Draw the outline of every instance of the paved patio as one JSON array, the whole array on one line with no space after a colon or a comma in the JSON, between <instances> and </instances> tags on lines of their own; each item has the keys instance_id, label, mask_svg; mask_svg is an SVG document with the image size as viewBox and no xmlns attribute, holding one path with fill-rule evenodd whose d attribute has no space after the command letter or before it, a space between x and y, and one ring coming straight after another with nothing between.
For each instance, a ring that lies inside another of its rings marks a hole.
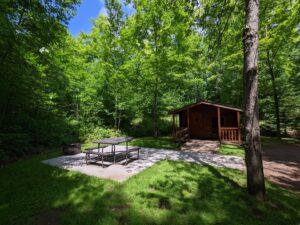
<instances>
[{"instance_id":1,"label":"paved patio","mask_svg":"<svg viewBox=\"0 0 300 225\"><path fill-rule=\"evenodd\" d=\"M43 163L54 166L73 171L81 172L82 173L93 176L110 179L121 182L126 180L130 177L144 170L153 165L157 162L161 160L178 160L196 163L198 164L225 167L241 170L245 169L244 161L241 157L233 156L224 156L208 153L203 153L160 149L146 148L141 148L140 153L140 159L132 161L127 165L113 165L103 168L98 165L86 165L85 160L85 154L81 153L76 155L68 156L62 156L55 158L43 161ZM125 148L122 146L116 146L118 151ZM109 146L106 151L110 150Z\"/></svg>"}]
</instances>

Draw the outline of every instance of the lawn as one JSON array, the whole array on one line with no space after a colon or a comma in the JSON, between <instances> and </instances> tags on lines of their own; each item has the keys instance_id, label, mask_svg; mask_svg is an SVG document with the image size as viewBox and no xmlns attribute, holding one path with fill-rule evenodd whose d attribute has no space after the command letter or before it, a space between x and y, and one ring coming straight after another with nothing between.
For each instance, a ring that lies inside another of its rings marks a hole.
<instances>
[{"instance_id":1,"label":"lawn","mask_svg":"<svg viewBox=\"0 0 300 225\"><path fill-rule=\"evenodd\" d=\"M245 156L245 152L244 148L238 145L223 144L222 143L218 152L218 154L225 155L233 155L243 157Z\"/></svg>"},{"instance_id":2,"label":"lawn","mask_svg":"<svg viewBox=\"0 0 300 225\"><path fill-rule=\"evenodd\" d=\"M180 148L179 144L173 141L172 137L160 137L156 138L150 137L142 137L140 138L136 138L128 144L132 146L137 146L147 148L155 148L162 149L160 148L174 150L179 150ZM218 153L222 155L233 155L243 157L245 156L244 148L240 146L236 145L225 144L221 144L220 148ZM96 148L97 146L96 144L90 143L86 143L82 145L82 149L94 147Z\"/></svg>"},{"instance_id":3,"label":"lawn","mask_svg":"<svg viewBox=\"0 0 300 225\"><path fill-rule=\"evenodd\" d=\"M245 152L244 148L238 145L223 144L222 143L218 153L222 155L233 155L243 157L245 157ZM300 140L293 138L284 138L278 139L273 137L269 137L263 136L261 138L262 143L262 147L265 147L270 145L279 144L283 144L287 143L292 144L299 144L300 142Z\"/></svg>"},{"instance_id":4,"label":"lawn","mask_svg":"<svg viewBox=\"0 0 300 225\"><path fill-rule=\"evenodd\" d=\"M157 148L162 149L160 148L175 150L179 150L180 146L176 143L173 141L172 137L160 137L156 138L150 137L145 137L141 138L137 138L130 142L130 145L142 147L151 148ZM243 157L245 156L244 148L238 145L222 144L220 148L218 153L222 155L233 155Z\"/></svg>"},{"instance_id":5,"label":"lawn","mask_svg":"<svg viewBox=\"0 0 300 225\"><path fill-rule=\"evenodd\" d=\"M135 146L143 147L148 148L169 149L174 150L178 150L180 146L179 145L178 143L174 142L172 137L159 137L155 138L151 137L145 137L141 138L137 138L130 142L130 145Z\"/></svg>"},{"instance_id":6,"label":"lawn","mask_svg":"<svg viewBox=\"0 0 300 225\"><path fill-rule=\"evenodd\" d=\"M165 149L178 150L180 146L179 145L179 144L173 141L172 137L156 137L158 138L150 137L142 137L140 138L136 138L130 142L129 141L129 145L133 146L137 146L147 148L156 148L161 149L161 148ZM84 149L86 148L97 147L97 145L92 143L86 143L82 145L82 148Z\"/></svg>"},{"instance_id":7,"label":"lawn","mask_svg":"<svg viewBox=\"0 0 300 225\"><path fill-rule=\"evenodd\" d=\"M300 144L300 140L295 138L290 138L284 137L280 139L279 139L275 137L269 137L263 136L261 137L262 145L265 146L266 146L274 144L288 143L291 144Z\"/></svg>"},{"instance_id":8,"label":"lawn","mask_svg":"<svg viewBox=\"0 0 300 225\"><path fill-rule=\"evenodd\" d=\"M185 162L162 161L134 177L123 183L119 183L64 170L41 164L41 160L57 156L60 152L48 152L28 160L21 161L1 168L0 173L1 184L0 189L0 224L10 225L27 224L85 224L89 225L103 224L107 225L122 224L237 224L270 224L274 225L281 224L300 225L300 196L275 185L268 184L268 200L264 204L258 203L247 195L245 188L245 174L239 171L199 165Z\"/></svg>"},{"instance_id":9,"label":"lawn","mask_svg":"<svg viewBox=\"0 0 300 225\"><path fill-rule=\"evenodd\" d=\"M130 142L129 145L133 146L137 146L147 148L169 149L174 150L179 150L180 148L179 144L173 141L172 137L160 137L156 138L150 137L140 137L142 138L137 138ZM225 155L233 155L241 157L245 157L245 151L243 147L238 145L225 144L221 144L218 154ZM276 143L280 144L281 143L299 143L300 141L296 139L290 138L285 138L279 139L272 137L262 137L262 146L267 146ZM95 144L91 143L84 143L82 149L93 147L97 147Z\"/></svg>"}]
</instances>

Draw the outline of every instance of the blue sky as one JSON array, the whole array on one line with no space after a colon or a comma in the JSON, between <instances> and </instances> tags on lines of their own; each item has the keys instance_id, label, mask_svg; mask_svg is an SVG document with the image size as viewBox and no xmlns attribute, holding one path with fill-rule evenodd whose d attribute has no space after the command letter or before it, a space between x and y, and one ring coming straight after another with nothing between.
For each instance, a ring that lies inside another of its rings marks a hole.
<instances>
[{"instance_id":1,"label":"blue sky","mask_svg":"<svg viewBox=\"0 0 300 225\"><path fill-rule=\"evenodd\" d=\"M68 28L72 35L73 36L77 36L81 31L86 33L90 33L92 26L92 19L97 17L102 14L102 15L106 15L106 11L105 7L104 0L82 0L82 3L78 6L77 7L77 14L71 19L69 23ZM135 11L132 6L133 5L128 5L123 7L125 14L130 15ZM122 3L125 0L121 0Z\"/></svg>"}]
</instances>

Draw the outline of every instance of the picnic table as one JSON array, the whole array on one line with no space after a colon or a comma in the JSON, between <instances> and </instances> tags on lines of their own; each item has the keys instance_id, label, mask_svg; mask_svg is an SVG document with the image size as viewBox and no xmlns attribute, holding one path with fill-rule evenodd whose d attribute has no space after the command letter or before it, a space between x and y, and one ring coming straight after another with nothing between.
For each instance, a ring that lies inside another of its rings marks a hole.
<instances>
[{"instance_id":1,"label":"picnic table","mask_svg":"<svg viewBox=\"0 0 300 225\"><path fill-rule=\"evenodd\" d=\"M139 159L139 152L140 148L136 147L129 147L127 143L134 139L132 138L134 137L115 137L113 138L106 138L94 141L98 146L96 151L95 152L93 148L89 149L86 149L86 163L88 164L91 162L96 162L100 160L102 161L102 167L104 167L104 161L112 161L112 165L116 163L116 159L121 159L125 158L125 164L127 165L132 152L136 152L137 154L137 159ZM126 145L125 149L116 151L116 145L118 145L122 143L126 143ZM110 144L111 146L111 151L109 152L103 150L109 146Z\"/></svg>"}]
</instances>

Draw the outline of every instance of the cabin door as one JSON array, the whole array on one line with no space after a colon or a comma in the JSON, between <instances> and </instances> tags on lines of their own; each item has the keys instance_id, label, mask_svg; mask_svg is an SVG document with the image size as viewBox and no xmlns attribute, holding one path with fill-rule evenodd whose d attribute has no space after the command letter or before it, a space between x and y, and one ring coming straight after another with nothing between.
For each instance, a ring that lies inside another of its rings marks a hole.
<instances>
[{"instance_id":1,"label":"cabin door","mask_svg":"<svg viewBox=\"0 0 300 225\"><path fill-rule=\"evenodd\" d=\"M201 120L201 114L199 112L193 111L190 114L190 134L191 138L201 139L201 130L203 127Z\"/></svg>"},{"instance_id":2,"label":"cabin door","mask_svg":"<svg viewBox=\"0 0 300 225\"><path fill-rule=\"evenodd\" d=\"M192 111L190 114L190 134L191 138L200 139L217 139L218 137L218 125L217 116L215 119L214 117L210 111L209 112L203 111Z\"/></svg>"}]
</instances>

